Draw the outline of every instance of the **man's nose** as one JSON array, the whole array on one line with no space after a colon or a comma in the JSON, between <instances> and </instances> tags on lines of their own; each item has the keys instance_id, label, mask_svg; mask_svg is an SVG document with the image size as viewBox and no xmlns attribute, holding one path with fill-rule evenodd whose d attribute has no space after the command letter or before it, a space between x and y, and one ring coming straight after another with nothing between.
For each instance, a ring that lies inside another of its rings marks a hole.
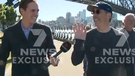
<instances>
[{"instance_id":1,"label":"man's nose","mask_svg":"<svg viewBox=\"0 0 135 76\"><path fill-rule=\"evenodd\" d=\"M97 17L97 14L95 13L94 12L93 17Z\"/></svg>"},{"instance_id":2,"label":"man's nose","mask_svg":"<svg viewBox=\"0 0 135 76\"><path fill-rule=\"evenodd\" d=\"M93 13L93 16L97 16L98 14L97 13Z\"/></svg>"},{"instance_id":3,"label":"man's nose","mask_svg":"<svg viewBox=\"0 0 135 76\"><path fill-rule=\"evenodd\" d=\"M40 13L36 12L34 14L35 16L39 16L37 15Z\"/></svg>"}]
</instances>

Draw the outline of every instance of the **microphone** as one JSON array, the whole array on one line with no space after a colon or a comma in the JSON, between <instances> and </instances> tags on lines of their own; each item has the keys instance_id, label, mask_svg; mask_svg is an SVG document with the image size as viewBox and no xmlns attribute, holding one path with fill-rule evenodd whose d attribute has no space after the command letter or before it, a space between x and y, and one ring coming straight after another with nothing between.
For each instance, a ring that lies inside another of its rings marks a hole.
<instances>
[{"instance_id":1,"label":"microphone","mask_svg":"<svg viewBox=\"0 0 135 76\"><path fill-rule=\"evenodd\" d=\"M70 43L67 41L63 43L60 48L60 52L59 50L53 57L55 57L55 58L63 52L66 53L71 47L71 43ZM49 67L51 63L49 61L48 63L43 65L43 69L45 69L45 70Z\"/></svg>"}]
</instances>

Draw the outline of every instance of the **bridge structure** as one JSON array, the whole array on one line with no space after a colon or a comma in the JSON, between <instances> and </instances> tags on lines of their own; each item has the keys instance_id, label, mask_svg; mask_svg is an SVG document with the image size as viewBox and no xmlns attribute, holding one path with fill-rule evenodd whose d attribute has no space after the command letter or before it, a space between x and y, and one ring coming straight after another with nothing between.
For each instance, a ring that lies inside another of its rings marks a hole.
<instances>
[{"instance_id":1,"label":"bridge structure","mask_svg":"<svg viewBox=\"0 0 135 76\"><path fill-rule=\"evenodd\" d=\"M135 0L65 0L68 1L76 2L86 4L94 4L99 1L103 1L111 5L114 12L116 12L120 14L124 15L128 13L134 13L135 15Z\"/></svg>"},{"instance_id":2,"label":"bridge structure","mask_svg":"<svg viewBox=\"0 0 135 76\"><path fill-rule=\"evenodd\" d=\"M103 1L110 4L112 7L113 11L118 13L124 15L127 13L134 13L135 15L135 0L65 0L68 1L76 2L86 4L94 4L99 1ZM20 0L7 0L7 2L5 3L8 7L9 6L13 5L14 7L15 8L19 6Z\"/></svg>"}]
</instances>

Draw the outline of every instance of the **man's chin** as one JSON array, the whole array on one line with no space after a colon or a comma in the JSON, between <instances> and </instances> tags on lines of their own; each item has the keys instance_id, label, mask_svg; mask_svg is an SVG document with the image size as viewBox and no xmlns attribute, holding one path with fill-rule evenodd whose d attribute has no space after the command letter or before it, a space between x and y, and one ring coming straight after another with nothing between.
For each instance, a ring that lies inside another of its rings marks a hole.
<instances>
[{"instance_id":1,"label":"man's chin","mask_svg":"<svg viewBox=\"0 0 135 76\"><path fill-rule=\"evenodd\" d=\"M33 24L34 24L37 22L35 21L30 22Z\"/></svg>"},{"instance_id":2,"label":"man's chin","mask_svg":"<svg viewBox=\"0 0 135 76\"><path fill-rule=\"evenodd\" d=\"M96 25L97 27L101 25L97 24L99 23L95 23L95 27Z\"/></svg>"}]
</instances>

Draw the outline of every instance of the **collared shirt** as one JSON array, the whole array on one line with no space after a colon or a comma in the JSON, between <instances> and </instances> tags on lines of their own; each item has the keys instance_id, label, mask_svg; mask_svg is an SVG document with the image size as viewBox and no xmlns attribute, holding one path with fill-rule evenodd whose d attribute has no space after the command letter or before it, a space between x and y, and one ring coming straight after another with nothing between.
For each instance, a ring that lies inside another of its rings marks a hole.
<instances>
[{"instance_id":1,"label":"collared shirt","mask_svg":"<svg viewBox=\"0 0 135 76\"><path fill-rule=\"evenodd\" d=\"M23 27L22 20L21 22L21 27L25 35L26 39L28 39L29 33L31 29L33 26L33 25L29 28L28 29L24 29Z\"/></svg>"}]
</instances>

